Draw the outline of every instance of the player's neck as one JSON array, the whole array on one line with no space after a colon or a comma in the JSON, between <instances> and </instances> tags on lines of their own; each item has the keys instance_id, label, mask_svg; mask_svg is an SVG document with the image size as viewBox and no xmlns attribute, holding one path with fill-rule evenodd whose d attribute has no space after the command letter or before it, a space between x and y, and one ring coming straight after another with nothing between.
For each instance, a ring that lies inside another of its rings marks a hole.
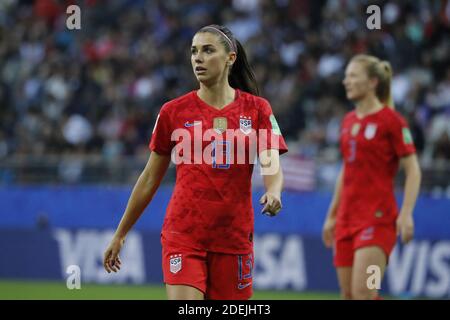
<instances>
[{"instance_id":1,"label":"player's neck","mask_svg":"<svg viewBox=\"0 0 450 320\"><path fill-rule=\"evenodd\" d=\"M377 112L383 108L383 105L376 96L368 96L360 100L355 103L356 107L356 115L360 118L362 118L366 116Z\"/></svg>"},{"instance_id":2,"label":"player's neck","mask_svg":"<svg viewBox=\"0 0 450 320\"><path fill-rule=\"evenodd\" d=\"M209 105L216 108L220 110L227 105L234 101L235 97L235 90L228 83L224 84L217 83L213 85L208 86L201 84L197 94L199 98Z\"/></svg>"}]
</instances>

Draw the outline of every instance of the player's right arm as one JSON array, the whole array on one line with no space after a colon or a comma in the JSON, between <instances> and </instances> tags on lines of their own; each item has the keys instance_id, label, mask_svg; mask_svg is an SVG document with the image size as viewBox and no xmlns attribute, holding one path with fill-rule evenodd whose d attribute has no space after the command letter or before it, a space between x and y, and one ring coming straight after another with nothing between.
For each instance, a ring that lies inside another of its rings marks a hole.
<instances>
[{"instance_id":1,"label":"player's right arm","mask_svg":"<svg viewBox=\"0 0 450 320\"><path fill-rule=\"evenodd\" d=\"M128 232L136 222L152 199L160 184L165 174L170 163L170 155L160 155L155 152L151 152L149 159L143 171L139 177L134 187L122 218L111 242L104 255L104 267L109 274L112 271L117 272L120 268L121 262L119 258L119 253L122 247Z\"/></svg>"},{"instance_id":2,"label":"player's right arm","mask_svg":"<svg viewBox=\"0 0 450 320\"><path fill-rule=\"evenodd\" d=\"M334 236L334 232L336 221L337 210L339 205L340 198L342 186L342 183L344 167L343 165L338 175L333 196L332 201L329 207L322 231L322 238L324 243L326 247L331 247L333 243Z\"/></svg>"}]
</instances>

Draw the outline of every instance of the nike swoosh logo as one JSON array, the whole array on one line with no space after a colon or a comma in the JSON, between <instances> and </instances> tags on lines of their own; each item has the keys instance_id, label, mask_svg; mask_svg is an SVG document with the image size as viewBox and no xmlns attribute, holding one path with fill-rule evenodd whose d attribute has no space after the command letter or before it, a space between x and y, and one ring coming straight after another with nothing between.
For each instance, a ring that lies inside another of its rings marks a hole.
<instances>
[{"instance_id":1,"label":"nike swoosh logo","mask_svg":"<svg viewBox=\"0 0 450 320\"><path fill-rule=\"evenodd\" d=\"M251 285L252 284L250 281L249 283L241 284L243 283L238 283L238 289L242 290L243 289Z\"/></svg>"},{"instance_id":2,"label":"nike swoosh logo","mask_svg":"<svg viewBox=\"0 0 450 320\"><path fill-rule=\"evenodd\" d=\"M183 125L186 127L192 127L198 125L202 124L201 123L201 121L194 121L193 123L189 123L188 121Z\"/></svg>"}]
</instances>

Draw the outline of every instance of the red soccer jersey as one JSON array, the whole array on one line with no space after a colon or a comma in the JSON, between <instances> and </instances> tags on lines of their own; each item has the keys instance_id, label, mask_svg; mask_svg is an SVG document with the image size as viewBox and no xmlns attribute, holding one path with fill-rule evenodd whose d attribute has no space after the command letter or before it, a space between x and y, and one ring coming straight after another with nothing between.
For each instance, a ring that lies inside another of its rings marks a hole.
<instances>
[{"instance_id":1,"label":"red soccer jersey","mask_svg":"<svg viewBox=\"0 0 450 320\"><path fill-rule=\"evenodd\" d=\"M169 241L188 245L209 251L236 254L244 254L252 251L254 222L251 192L251 179L255 154L266 149L278 149L281 154L287 152L287 147L279 129L268 102L264 99L236 89L236 96L234 101L220 110L207 104L199 98L195 90L163 105L157 119L150 143L150 150L166 156L172 153L172 161L176 161L176 181L173 193L167 209L162 231L162 235Z\"/></svg>"},{"instance_id":2,"label":"red soccer jersey","mask_svg":"<svg viewBox=\"0 0 450 320\"><path fill-rule=\"evenodd\" d=\"M355 111L348 113L343 120L341 131L340 146L344 163L344 173L339 207L337 216L339 227L346 229L363 228L378 224L392 224L395 220L398 210L394 194L394 179L398 169L400 158L416 152L407 123L397 112L386 106L374 114L368 115L361 119L358 118Z\"/></svg>"}]
</instances>

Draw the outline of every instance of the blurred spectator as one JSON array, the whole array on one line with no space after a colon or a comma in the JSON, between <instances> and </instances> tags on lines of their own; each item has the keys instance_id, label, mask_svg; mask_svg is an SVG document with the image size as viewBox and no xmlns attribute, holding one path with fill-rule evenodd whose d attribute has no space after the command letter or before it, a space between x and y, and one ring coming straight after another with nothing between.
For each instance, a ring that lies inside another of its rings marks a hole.
<instances>
[{"instance_id":1,"label":"blurred spectator","mask_svg":"<svg viewBox=\"0 0 450 320\"><path fill-rule=\"evenodd\" d=\"M437 161L444 161L446 162L450 160L450 135L446 132L442 132L441 136L438 139L435 143L433 153L433 158Z\"/></svg>"},{"instance_id":2,"label":"blurred spectator","mask_svg":"<svg viewBox=\"0 0 450 320\"><path fill-rule=\"evenodd\" d=\"M442 132L450 133L450 1L376 1L382 8L382 30L366 30L366 1L250 0L205 1L191 0L112 0L107 3L93 0L81 2L82 29L70 31L65 28L65 8L74 1L40 0L31 1L5 0L0 2L0 157L55 155L61 157L60 174L68 181L76 181L83 170L82 158L94 155L114 162L124 156L141 155L147 146L158 111L162 103L198 87L190 66L189 48L192 35L202 26L210 23L227 24L246 48L264 96L270 101L292 151L302 157L337 161L339 157L338 141L340 122L344 114L353 107L346 101L342 83L344 68L350 57L363 51L390 60L394 68L393 92L396 109L409 120L420 157L429 165L436 159L448 159L448 142Z\"/></svg>"}]
</instances>

